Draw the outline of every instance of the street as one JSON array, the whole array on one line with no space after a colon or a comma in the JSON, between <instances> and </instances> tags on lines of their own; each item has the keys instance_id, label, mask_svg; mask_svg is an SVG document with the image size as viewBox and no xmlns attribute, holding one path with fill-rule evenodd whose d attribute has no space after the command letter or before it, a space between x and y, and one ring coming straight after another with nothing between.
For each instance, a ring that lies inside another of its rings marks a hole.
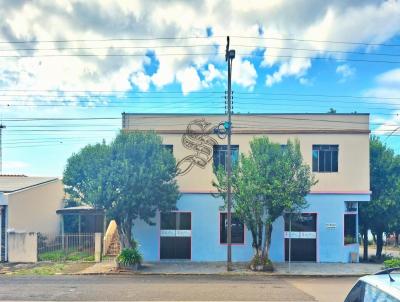
<instances>
[{"instance_id":1,"label":"street","mask_svg":"<svg viewBox=\"0 0 400 302\"><path fill-rule=\"evenodd\" d=\"M129 276L53 276L49 277L29 276L0 276L0 300L24 300L29 301L48 300L63 301L102 301L106 300L117 301L210 301L225 301L229 300L242 301L342 301L356 280L352 277L340 278L288 278L262 276L147 276L143 275Z\"/></svg>"}]
</instances>

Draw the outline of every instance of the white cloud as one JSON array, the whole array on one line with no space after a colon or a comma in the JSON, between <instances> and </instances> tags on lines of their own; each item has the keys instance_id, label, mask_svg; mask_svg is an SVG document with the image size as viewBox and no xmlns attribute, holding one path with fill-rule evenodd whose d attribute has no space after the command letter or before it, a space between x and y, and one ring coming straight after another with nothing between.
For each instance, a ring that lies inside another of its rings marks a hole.
<instances>
[{"instance_id":1,"label":"white cloud","mask_svg":"<svg viewBox=\"0 0 400 302\"><path fill-rule=\"evenodd\" d=\"M224 77L223 73L219 70L212 64L208 64L207 69L205 69L202 73L204 77L204 79L206 83L210 83L215 80L221 79Z\"/></svg>"},{"instance_id":2,"label":"white cloud","mask_svg":"<svg viewBox=\"0 0 400 302\"><path fill-rule=\"evenodd\" d=\"M376 80L380 85L393 86L398 87L396 88L400 89L400 68L396 68L398 69L393 69L381 74L377 76Z\"/></svg>"},{"instance_id":3,"label":"white cloud","mask_svg":"<svg viewBox=\"0 0 400 302\"><path fill-rule=\"evenodd\" d=\"M273 84L281 82L284 77L291 76L301 77L305 74L307 70L311 65L311 60L309 59L305 59L299 58L297 59L292 59L287 62L281 64L279 68L276 72L271 75L267 75L266 81L266 85L268 86L272 86Z\"/></svg>"},{"instance_id":4,"label":"white cloud","mask_svg":"<svg viewBox=\"0 0 400 302\"><path fill-rule=\"evenodd\" d=\"M95 90L131 90L131 82L145 92L152 84L159 89L179 81L186 92L211 86L222 78L216 67L224 63L225 37L220 37L230 32L233 44L255 45L245 49L246 54L263 47L267 49L261 67L275 67L274 71L267 75L265 83L270 86L280 82L287 77L304 78L311 67L312 58L318 56L324 57L343 58L344 54L327 52L329 50L349 51L359 46L352 44L331 44L317 41L324 40L383 43L400 32L400 1L347 0L323 1L301 0L294 5L289 1L264 1L248 0L245 5L237 0L227 5L225 0L205 1L119 1L105 0L97 3L81 0L61 1L12 1L0 0L1 10L0 40L5 41L33 40L38 42L23 44L2 44L2 48L11 49L1 55L18 55L34 53L35 58L0 58L0 87L7 89L82 90L88 92ZM238 48L233 70L235 83L249 89L254 88L258 75L253 60L239 58L243 49ZM106 41L111 38L152 37L175 37L204 36L209 26L215 35L207 39ZM144 55L149 48L153 50L159 65L154 74L146 74L144 67L149 58ZM308 39L314 41L274 40L257 40L241 39L233 36L257 36L261 27L264 37ZM80 53L90 56L40 57L38 55L66 55ZM25 51L14 49L33 47L57 50ZM204 83L199 84L193 69L204 76ZM48 40L76 40L68 43L42 42ZM190 70L190 80L182 79L182 73ZM178 48L161 48L171 46L195 46ZM302 49L317 49L313 53ZM63 48L78 48L87 48L80 50ZM179 55L165 56L174 52Z\"/></svg>"},{"instance_id":5,"label":"white cloud","mask_svg":"<svg viewBox=\"0 0 400 302\"><path fill-rule=\"evenodd\" d=\"M355 68L351 67L347 64L343 64L338 66L337 65L336 72L339 76L340 74L340 82L344 82L350 78L352 78L355 74L356 71Z\"/></svg>"},{"instance_id":6,"label":"white cloud","mask_svg":"<svg viewBox=\"0 0 400 302\"><path fill-rule=\"evenodd\" d=\"M142 71L140 71L131 75L131 81L138 87L140 91L148 91L150 86L151 78L151 77L147 75Z\"/></svg>"},{"instance_id":7,"label":"white cloud","mask_svg":"<svg viewBox=\"0 0 400 302\"><path fill-rule=\"evenodd\" d=\"M190 67L182 70L178 71L177 76L177 81L181 83L181 87L183 94L187 94L193 91L195 91L200 90L202 86L200 78L195 68L194 67Z\"/></svg>"},{"instance_id":8,"label":"white cloud","mask_svg":"<svg viewBox=\"0 0 400 302\"><path fill-rule=\"evenodd\" d=\"M389 70L380 74L375 77L375 86L368 90L364 91L363 95L371 98L375 98L377 103L381 102L385 104L389 109L394 109L390 112L394 115L388 119L387 116L382 117L382 116L376 118L373 122L377 122L382 123L376 130L378 130L377 134L390 134L394 131L400 133L400 129L396 129L400 126L400 106L399 102L400 96L400 77L400 68Z\"/></svg>"},{"instance_id":9,"label":"white cloud","mask_svg":"<svg viewBox=\"0 0 400 302\"><path fill-rule=\"evenodd\" d=\"M249 89L253 89L256 83L257 77L257 73L255 68L253 64L248 60L243 60L239 58L238 59L233 61L232 74L232 79L233 83L235 83Z\"/></svg>"}]
</instances>

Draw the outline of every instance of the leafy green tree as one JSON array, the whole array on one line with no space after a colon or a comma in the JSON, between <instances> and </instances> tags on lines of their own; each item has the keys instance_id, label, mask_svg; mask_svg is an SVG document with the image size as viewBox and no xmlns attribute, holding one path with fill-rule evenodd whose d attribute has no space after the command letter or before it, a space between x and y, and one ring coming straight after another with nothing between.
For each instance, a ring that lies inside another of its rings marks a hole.
<instances>
[{"instance_id":1,"label":"leafy green tree","mask_svg":"<svg viewBox=\"0 0 400 302\"><path fill-rule=\"evenodd\" d=\"M175 160L171 152L162 146L161 138L152 132L121 132L109 146L105 143L87 146L69 158L64 173L63 179L69 198L104 209L108 218L116 220L120 234L122 247L132 247L132 229L135 219L141 219L150 224L155 224L152 220L158 211L168 211L176 208L176 203L179 197L179 192L176 178L177 172Z\"/></svg>"},{"instance_id":2,"label":"leafy green tree","mask_svg":"<svg viewBox=\"0 0 400 302\"><path fill-rule=\"evenodd\" d=\"M263 264L269 262L269 252L271 240L273 222L286 212L297 212L308 206L305 197L309 192L312 185L316 183L308 165L303 162L298 141L293 143L289 140L285 146L273 143L266 137L254 138L250 144L251 152L247 155L241 154L240 161L233 170L232 184L233 190L233 209L235 213L246 225L252 234L255 257L259 258ZM225 199L226 194L226 172L219 168L216 172L216 180L212 184L217 188L219 195Z\"/></svg>"},{"instance_id":3,"label":"leafy green tree","mask_svg":"<svg viewBox=\"0 0 400 302\"><path fill-rule=\"evenodd\" d=\"M368 229L376 236L376 245L377 243L376 255L378 258L382 256L383 238L383 233L391 230L391 227L395 225L400 213L400 162L399 157L394 154L393 150L389 148L376 136L372 136L370 140L370 186L372 193L370 202L362 203L359 204L359 220L360 229L363 239L364 251L363 260L368 259Z\"/></svg>"}]
</instances>

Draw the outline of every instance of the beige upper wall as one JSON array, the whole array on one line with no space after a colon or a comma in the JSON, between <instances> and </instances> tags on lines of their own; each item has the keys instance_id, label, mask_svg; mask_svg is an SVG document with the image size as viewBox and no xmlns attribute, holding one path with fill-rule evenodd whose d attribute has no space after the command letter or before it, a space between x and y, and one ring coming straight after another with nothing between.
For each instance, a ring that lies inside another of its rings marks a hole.
<instances>
[{"instance_id":1,"label":"beige upper wall","mask_svg":"<svg viewBox=\"0 0 400 302\"><path fill-rule=\"evenodd\" d=\"M17 231L38 232L54 234L59 232L60 226L60 217L56 213L57 210L63 207L63 201L64 193L62 181L57 179L57 180L39 185L23 190L8 194L7 193L8 203L8 228Z\"/></svg>"},{"instance_id":2,"label":"beige upper wall","mask_svg":"<svg viewBox=\"0 0 400 302\"><path fill-rule=\"evenodd\" d=\"M248 153L250 148L249 143L255 136L268 136L272 141L283 144L289 139L298 139L304 160L311 166L312 162L312 144L339 144L339 164L337 173L315 173L318 183L312 188L312 192L369 193L369 115L346 115L332 114L306 115L233 115L233 129L232 144L239 145L239 152ZM221 115L130 115L123 115L123 128L127 130L154 130L161 135L165 144L171 144L175 147L173 151L177 162L187 156L195 152L182 145L182 137L191 121L204 119L209 124L205 126L208 130L226 118ZM187 174L177 177L181 192L207 192L214 191L211 182L213 177L212 164L212 158L204 168L194 166ZM226 139L222 140L215 135L206 132L202 139L214 138L220 144L226 144ZM191 130L200 131L200 127L194 125Z\"/></svg>"}]
</instances>

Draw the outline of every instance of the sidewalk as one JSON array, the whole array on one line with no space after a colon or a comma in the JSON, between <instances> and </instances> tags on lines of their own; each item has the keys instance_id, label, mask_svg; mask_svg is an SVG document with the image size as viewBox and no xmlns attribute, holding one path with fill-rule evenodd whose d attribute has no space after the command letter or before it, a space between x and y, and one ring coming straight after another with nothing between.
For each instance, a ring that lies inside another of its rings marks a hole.
<instances>
[{"instance_id":1,"label":"sidewalk","mask_svg":"<svg viewBox=\"0 0 400 302\"><path fill-rule=\"evenodd\" d=\"M166 262L162 261L160 262L145 262L138 272L126 270L117 270L115 266L114 262L107 262L97 263L90 267L78 273L79 274L132 274L159 275L243 275L259 275L282 276L321 276L325 277L332 276L360 276L374 273L382 269L382 264L352 263L314 263L300 262L292 263L289 270L289 263L274 263L275 271L271 273L267 272L254 272L248 269L246 263L234 263L234 271L226 272L226 262L200 262L170 261Z\"/></svg>"}]
</instances>

